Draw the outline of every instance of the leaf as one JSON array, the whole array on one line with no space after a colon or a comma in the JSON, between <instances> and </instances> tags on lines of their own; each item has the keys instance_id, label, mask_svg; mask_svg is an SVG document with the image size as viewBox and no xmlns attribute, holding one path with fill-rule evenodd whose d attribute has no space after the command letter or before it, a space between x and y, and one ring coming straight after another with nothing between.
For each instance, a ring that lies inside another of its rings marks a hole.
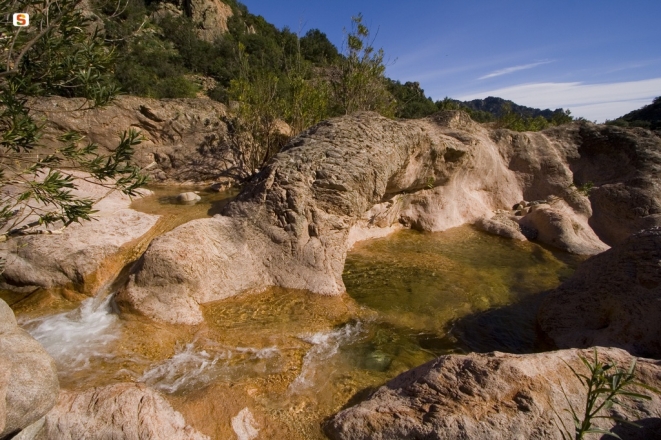
<instances>
[{"instance_id":1,"label":"leaf","mask_svg":"<svg viewBox=\"0 0 661 440\"><path fill-rule=\"evenodd\" d=\"M596 429L591 429L584 432L587 433L591 433L602 434L608 436L614 437L618 439L622 440L621 437L613 432L595 428Z\"/></svg>"}]
</instances>

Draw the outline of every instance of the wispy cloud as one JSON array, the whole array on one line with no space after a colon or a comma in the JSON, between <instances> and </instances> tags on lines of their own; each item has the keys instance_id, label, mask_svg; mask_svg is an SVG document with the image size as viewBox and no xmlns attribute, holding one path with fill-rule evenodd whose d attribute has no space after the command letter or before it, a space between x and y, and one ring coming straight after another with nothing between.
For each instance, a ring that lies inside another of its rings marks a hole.
<instances>
[{"instance_id":1,"label":"wispy cloud","mask_svg":"<svg viewBox=\"0 0 661 440\"><path fill-rule=\"evenodd\" d=\"M480 99L490 96L494 96L511 100L518 104L539 108L569 108L574 116L583 116L590 120L604 121L606 119L613 119L650 102L652 98L661 95L661 78L653 78L645 80L594 84L587 84L579 82L553 83L529 83L480 92L469 93L456 98L460 100Z\"/></svg>"},{"instance_id":2,"label":"wispy cloud","mask_svg":"<svg viewBox=\"0 0 661 440\"><path fill-rule=\"evenodd\" d=\"M477 79L481 80L496 77L508 74L522 70L530 69L535 67L553 62L553 60L548 60L544 61L522 65L514 66L494 71Z\"/></svg>"}]
</instances>

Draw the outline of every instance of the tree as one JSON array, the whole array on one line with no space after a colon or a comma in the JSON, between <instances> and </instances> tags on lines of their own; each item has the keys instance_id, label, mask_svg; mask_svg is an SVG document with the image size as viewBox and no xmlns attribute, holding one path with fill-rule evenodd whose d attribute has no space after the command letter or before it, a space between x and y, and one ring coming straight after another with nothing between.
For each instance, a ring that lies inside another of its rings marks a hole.
<instances>
[{"instance_id":1,"label":"tree","mask_svg":"<svg viewBox=\"0 0 661 440\"><path fill-rule=\"evenodd\" d=\"M318 29L310 29L300 40L300 51L304 59L305 59L318 64L332 64L340 57L336 47L329 41L325 33L322 32Z\"/></svg>"},{"instance_id":2,"label":"tree","mask_svg":"<svg viewBox=\"0 0 661 440\"><path fill-rule=\"evenodd\" d=\"M316 124L329 116L329 87L327 82L320 78L314 78L312 64L305 60L302 51L302 41L301 39L297 53L290 59L286 71L283 95L283 116L292 128L292 135L296 135L311 126Z\"/></svg>"},{"instance_id":3,"label":"tree","mask_svg":"<svg viewBox=\"0 0 661 440\"><path fill-rule=\"evenodd\" d=\"M331 81L335 106L338 113L349 114L357 111L366 110L376 111L386 116L393 116L395 109L395 101L387 89L385 76L384 53L382 49L375 50L369 38L370 33L367 27L362 22L363 18L361 14L352 18L352 28L347 34L344 57L339 61L339 71Z\"/></svg>"},{"instance_id":4,"label":"tree","mask_svg":"<svg viewBox=\"0 0 661 440\"><path fill-rule=\"evenodd\" d=\"M99 154L96 144L83 142L83 137L77 133L67 133L59 138L60 146L54 150L42 150L39 142L43 127L36 122L30 113L30 96L56 95L85 98L83 109L109 103L119 91L112 78L114 51L106 46L101 33L92 19L81 11L80 0L0 0L0 15L6 17L17 11L30 13L30 27L12 27L11 22L0 24L0 164L0 239L4 241L10 236L35 232L34 227L61 222L64 226L92 218L94 200L73 195L78 177L113 190L118 189L129 195L136 195L136 190L145 184L146 179L130 161L135 147L140 141L140 136L132 131L123 134L117 147L107 155ZM83 178L79 172L86 173Z\"/></svg>"},{"instance_id":5,"label":"tree","mask_svg":"<svg viewBox=\"0 0 661 440\"><path fill-rule=\"evenodd\" d=\"M283 106L279 91L279 78L274 72L263 67L251 67L245 47L239 43L239 52L240 76L230 82L229 93L230 98L240 103L236 118L232 121L234 129L239 133L249 134L250 140L239 149L243 157L243 165L248 175L252 174L255 169L261 168L271 157L277 153L285 140L277 131L277 122Z\"/></svg>"}]
</instances>

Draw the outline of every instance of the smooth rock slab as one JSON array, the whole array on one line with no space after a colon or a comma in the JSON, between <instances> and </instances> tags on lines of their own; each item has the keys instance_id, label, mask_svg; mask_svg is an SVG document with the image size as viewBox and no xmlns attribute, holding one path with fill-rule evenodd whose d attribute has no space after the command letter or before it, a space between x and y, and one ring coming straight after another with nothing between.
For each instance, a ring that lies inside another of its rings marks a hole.
<instances>
[{"instance_id":1,"label":"smooth rock slab","mask_svg":"<svg viewBox=\"0 0 661 440\"><path fill-rule=\"evenodd\" d=\"M586 369L578 355L591 358L593 350L565 350L538 354L518 355L495 352L486 354L454 355L443 356L402 374L378 389L365 401L337 413L324 426L326 434L333 440L384 440L388 439L463 440L562 439L556 424L559 416L567 427L574 427L570 417L564 410L568 405L562 390L575 408L583 407L585 391L566 364L583 373ZM625 406L617 406L618 415L641 422L643 429L616 427L615 431L624 439L661 439L661 396L654 395L651 400L639 404L623 398ZM661 384L661 362L639 358L637 366L637 377L644 383L658 388ZM627 368L634 358L622 350L599 348L600 356ZM609 430L612 426L611 421L598 420L596 425Z\"/></svg>"},{"instance_id":2,"label":"smooth rock slab","mask_svg":"<svg viewBox=\"0 0 661 440\"><path fill-rule=\"evenodd\" d=\"M25 331L18 327L12 311L4 301L0 300L0 438L20 431L43 417L56 403L59 390L59 384L54 360L50 356L40 344Z\"/></svg>"}]
</instances>

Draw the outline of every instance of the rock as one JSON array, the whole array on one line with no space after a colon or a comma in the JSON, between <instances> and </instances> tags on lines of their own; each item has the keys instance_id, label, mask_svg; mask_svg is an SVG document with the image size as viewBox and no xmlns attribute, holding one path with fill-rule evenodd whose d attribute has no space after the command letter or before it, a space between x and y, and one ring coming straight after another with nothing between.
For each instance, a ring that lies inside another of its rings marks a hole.
<instances>
[{"instance_id":1,"label":"rock","mask_svg":"<svg viewBox=\"0 0 661 440\"><path fill-rule=\"evenodd\" d=\"M32 291L37 288L49 289L60 286L70 286L81 293L92 294L99 288L113 279L126 263L137 257L132 252L147 245L140 240L154 227L159 217L142 213L129 209L131 199L117 191L103 198L108 190L78 178L76 196L102 199L93 206L98 211L94 216L95 220L71 224L59 234L18 236L0 244L0 254L7 262L2 277L2 288L17 291L27 290Z\"/></svg>"},{"instance_id":2,"label":"rock","mask_svg":"<svg viewBox=\"0 0 661 440\"><path fill-rule=\"evenodd\" d=\"M661 225L661 190L659 190L659 175L661 175L661 137L647 130L639 129L628 129L607 125L580 124L576 133L578 144L577 155L568 158L574 174L573 179L577 187L589 183L595 186L588 192L593 212L589 224L603 241L611 246L624 241L630 234L645 229Z\"/></svg>"},{"instance_id":3,"label":"rock","mask_svg":"<svg viewBox=\"0 0 661 440\"><path fill-rule=\"evenodd\" d=\"M25 331L18 327L12 311L4 301L0 300L0 438L10 437L34 423L44 416L56 403L59 390L59 384L54 360L50 356L39 343L35 340Z\"/></svg>"},{"instance_id":4,"label":"rock","mask_svg":"<svg viewBox=\"0 0 661 440\"><path fill-rule=\"evenodd\" d=\"M209 439L188 425L180 413L173 410L169 403L157 392L141 384L129 383L121 383L82 391L62 390L56 405L46 416L46 422L41 434L44 439L79 440L89 439L108 440L122 439L127 440L151 439L184 440L200 440Z\"/></svg>"},{"instance_id":5,"label":"rock","mask_svg":"<svg viewBox=\"0 0 661 440\"><path fill-rule=\"evenodd\" d=\"M267 285L309 290L321 294L339 294L345 291L342 274L351 229L370 208L384 200L398 198L380 215L425 230L440 230L470 222L520 197L516 180L506 168L495 146L469 149L472 139L481 135L480 127L462 113L453 113L438 121L396 122L372 113L360 113L322 123L297 137L245 186L241 194L223 209L223 217L201 220L180 227L154 241L137 266L129 284L117 297L121 305L169 322L200 323L202 318L197 304L235 295L246 289L261 289ZM453 182L429 191L425 183L431 171L437 181ZM456 132L460 126L472 134L459 139ZM476 168L475 174L465 175L464 167ZM180 312L173 306L174 302L182 307ZM444 200L445 211L438 200Z\"/></svg>"},{"instance_id":6,"label":"rock","mask_svg":"<svg viewBox=\"0 0 661 440\"><path fill-rule=\"evenodd\" d=\"M608 247L590 230L594 215L588 197L570 187L574 179L571 167L594 159L579 156L581 125L575 124L539 133L516 133L505 130L491 130L472 121L462 112L443 112L423 120L393 121L365 112L325 121L296 137L248 182L239 196L223 208L222 216L185 225L155 240L135 269L128 285L117 298L121 305L167 322L199 323L202 319L198 304L238 294L245 289L261 290L268 285L307 290L322 294L344 293L342 274L346 251L358 239L383 235L402 226L424 231L439 231L490 217L495 209L510 206L517 200L555 200L553 206L538 204L520 223L522 234L576 253L599 253ZM650 205L660 194L648 190L644 196ZM617 214L606 207L602 207L599 216ZM639 181L620 176L633 187ZM661 141L646 147L661 148ZM645 222L661 220L647 216ZM173 307L175 303L183 307L179 312ZM653 181L653 174L644 178Z\"/></svg>"},{"instance_id":7,"label":"rock","mask_svg":"<svg viewBox=\"0 0 661 440\"><path fill-rule=\"evenodd\" d=\"M574 425L567 411L567 398L575 408L582 408L586 391L567 365L579 372L587 371L579 356L592 360L593 350L566 350L554 352L520 355L495 352L486 354L452 355L443 356L400 375L375 391L367 400L343 410L333 416L325 423L324 431L332 440L395 439L495 439L562 439L556 424L559 416L570 430ZM627 439L658 439L661 428L661 396L646 392L653 400L640 403L622 397L623 405L615 407L610 414L641 422L642 429L619 426L612 430ZM661 362L638 358L636 370L638 380L657 389L661 384ZM598 348L602 360L616 363L627 368L634 358L622 350L609 348ZM596 418L596 426L611 430L613 422Z\"/></svg>"},{"instance_id":8,"label":"rock","mask_svg":"<svg viewBox=\"0 0 661 440\"><path fill-rule=\"evenodd\" d=\"M519 240L526 240L526 237L523 235L517 222L506 215L501 214L497 214L490 218L485 217L478 220L474 225L479 229L492 234Z\"/></svg>"},{"instance_id":9,"label":"rock","mask_svg":"<svg viewBox=\"0 0 661 440\"><path fill-rule=\"evenodd\" d=\"M636 355L661 358L661 260L661 228L654 228L633 235L623 243L585 261L571 277L546 297L538 313L539 328L559 348L575 347L580 348L596 345L605 345L623 348Z\"/></svg>"},{"instance_id":10,"label":"rock","mask_svg":"<svg viewBox=\"0 0 661 440\"><path fill-rule=\"evenodd\" d=\"M230 6L219 0L183 0L185 10L189 12L193 22L198 26L198 36L205 41L212 42L221 37L228 32L228 19L233 16L233 12Z\"/></svg>"},{"instance_id":11,"label":"rock","mask_svg":"<svg viewBox=\"0 0 661 440\"><path fill-rule=\"evenodd\" d=\"M67 131L74 130L86 135L87 139L98 144L100 152L114 150L118 144L120 133L131 128L140 131L145 140L135 147L134 161L143 168L148 167L147 173L153 182L175 184L202 184L216 181L220 178L242 179L252 174L252 170L243 165L239 156L241 148L245 140L232 134L228 128L228 112L224 104L208 99L170 99L160 100L128 96L120 96L107 106L81 111L76 110L84 104L83 100L56 97L40 98L29 103L33 115L41 122L45 123L44 136L41 142L48 148L56 148L61 146L57 138Z\"/></svg>"},{"instance_id":12,"label":"rock","mask_svg":"<svg viewBox=\"0 0 661 440\"><path fill-rule=\"evenodd\" d=\"M230 179L225 179L212 183L208 188L208 190L216 192L220 192L225 191L229 189L233 186L233 181Z\"/></svg>"},{"instance_id":13,"label":"rock","mask_svg":"<svg viewBox=\"0 0 661 440\"><path fill-rule=\"evenodd\" d=\"M533 205L530 210L518 223L522 226L537 231L536 240L541 242L572 253L582 255L592 255L607 250L609 247L599 239L589 226L586 218L575 213L566 203L559 202L552 206L539 204Z\"/></svg>"},{"instance_id":14,"label":"rock","mask_svg":"<svg viewBox=\"0 0 661 440\"><path fill-rule=\"evenodd\" d=\"M177 201L181 203L188 204L194 204L201 200L200 196L194 192L184 192L186 193L182 193L177 196Z\"/></svg>"}]
</instances>

